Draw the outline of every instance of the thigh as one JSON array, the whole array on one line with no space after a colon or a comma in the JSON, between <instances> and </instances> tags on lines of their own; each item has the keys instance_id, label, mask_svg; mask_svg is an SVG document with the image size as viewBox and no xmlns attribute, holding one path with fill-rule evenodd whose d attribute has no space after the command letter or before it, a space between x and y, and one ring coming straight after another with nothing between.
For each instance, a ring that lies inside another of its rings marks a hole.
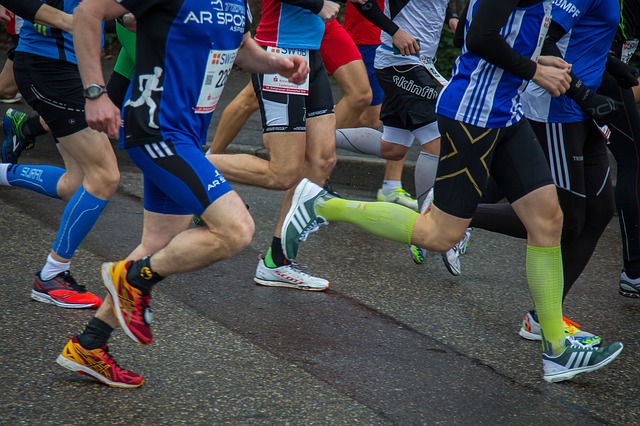
<instances>
[{"instance_id":1,"label":"thigh","mask_svg":"<svg viewBox=\"0 0 640 426\"><path fill-rule=\"evenodd\" d=\"M27 102L46 122L54 137L59 138L73 134L88 127L85 121L83 87L77 65L63 61L55 60L21 52L15 54L14 69L17 84L23 97Z\"/></svg>"},{"instance_id":2,"label":"thigh","mask_svg":"<svg viewBox=\"0 0 640 426\"><path fill-rule=\"evenodd\" d=\"M135 147L127 149L128 154L137 166L142 170L144 177L144 208L150 212L166 214L175 214L179 215L192 214L200 215L216 200L232 190L231 186L215 167L209 162L195 142L189 141L168 140Z\"/></svg>"},{"instance_id":3,"label":"thigh","mask_svg":"<svg viewBox=\"0 0 640 426\"><path fill-rule=\"evenodd\" d=\"M334 74L334 77L343 91L345 96L366 94L371 91L368 81L367 72L364 63L360 60L355 60L343 65L336 70Z\"/></svg>"},{"instance_id":4,"label":"thigh","mask_svg":"<svg viewBox=\"0 0 640 426\"><path fill-rule=\"evenodd\" d=\"M543 187L554 184L545 155L529 121L523 118L518 124L503 129L503 134L495 149L490 169L490 174L501 189L509 202L513 203L528 194Z\"/></svg>"},{"instance_id":5,"label":"thigh","mask_svg":"<svg viewBox=\"0 0 640 426\"><path fill-rule=\"evenodd\" d=\"M331 87L328 75L321 59L319 51L310 50L309 53L310 61L309 88L309 95L304 97L306 112L306 118L329 114L333 114L334 110L334 104Z\"/></svg>"}]
</instances>

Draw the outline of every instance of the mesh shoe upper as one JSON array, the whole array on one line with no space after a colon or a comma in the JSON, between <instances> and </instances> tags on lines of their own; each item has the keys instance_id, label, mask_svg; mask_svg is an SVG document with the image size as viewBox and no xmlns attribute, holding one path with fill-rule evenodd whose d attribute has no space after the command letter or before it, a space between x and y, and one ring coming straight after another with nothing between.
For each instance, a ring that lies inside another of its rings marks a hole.
<instances>
[{"instance_id":1,"label":"mesh shoe upper","mask_svg":"<svg viewBox=\"0 0 640 426\"><path fill-rule=\"evenodd\" d=\"M322 278L312 276L304 272L293 263L275 268L271 268L267 267L263 259L260 259L256 270L254 281L258 284L267 286L292 288L310 291L322 291L328 289L330 286L330 282Z\"/></svg>"},{"instance_id":2,"label":"mesh shoe upper","mask_svg":"<svg viewBox=\"0 0 640 426\"><path fill-rule=\"evenodd\" d=\"M102 264L102 277L105 285L114 300L114 312L123 330L130 338L136 342L144 345L151 344L153 340L151 328L150 326L153 321L153 315L150 306L150 293L145 293L129 284L125 278L132 261L120 261L120 262L106 263Z\"/></svg>"},{"instance_id":3,"label":"mesh shoe upper","mask_svg":"<svg viewBox=\"0 0 640 426\"><path fill-rule=\"evenodd\" d=\"M608 364L619 355L623 348L623 343L615 342L605 347L591 347L583 345L571 338L566 338L567 345L562 353L557 356L551 356L543 353L543 358L544 380L550 382L557 382L572 379L575 375L596 370Z\"/></svg>"},{"instance_id":4,"label":"mesh shoe upper","mask_svg":"<svg viewBox=\"0 0 640 426\"><path fill-rule=\"evenodd\" d=\"M144 378L136 373L119 367L111 355L107 346L91 350L84 349L78 342L77 337L74 336L65 346L56 361L60 365L72 371L82 374L90 376L99 381L112 387L133 388L141 386L144 382Z\"/></svg>"},{"instance_id":5,"label":"mesh shoe upper","mask_svg":"<svg viewBox=\"0 0 640 426\"><path fill-rule=\"evenodd\" d=\"M32 299L38 301L55 305L60 307L81 309L82 308L96 308L100 306L102 299L88 291L84 286L78 284L72 276L69 271L64 271L49 280L42 280L40 276L40 272L36 273L31 294Z\"/></svg>"},{"instance_id":6,"label":"mesh shoe upper","mask_svg":"<svg viewBox=\"0 0 640 426\"><path fill-rule=\"evenodd\" d=\"M402 188L398 188L385 195L381 188L377 191L377 201L395 203L412 209L413 210L418 211L418 201L414 198L406 191Z\"/></svg>"},{"instance_id":7,"label":"mesh shoe upper","mask_svg":"<svg viewBox=\"0 0 640 426\"><path fill-rule=\"evenodd\" d=\"M585 346L597 346L601 344L602 338L589 332L580 330L579 328L579 324L563 316L563 323L565 334L572 337L577 342ZM519 332L520 336L529 340L542 340L540 325L533 311L526 314L523 320L522 326Z\"/></svg>"},{"instance_id":8,"label":"mesh shoe upper","mask_svg":"<svg viewBox=\"0 0 640 426\"><path fill-rule=\"evenodd\" d=\"M8 109L5 114L3 122L3 127L5 134L1 150L2 162L7 163L16 163L23 150L29 150L35 145L35 138L27 138L23 131L24 126L28 119L27 114L13 109Z\"/></svg>"}]
</instances>

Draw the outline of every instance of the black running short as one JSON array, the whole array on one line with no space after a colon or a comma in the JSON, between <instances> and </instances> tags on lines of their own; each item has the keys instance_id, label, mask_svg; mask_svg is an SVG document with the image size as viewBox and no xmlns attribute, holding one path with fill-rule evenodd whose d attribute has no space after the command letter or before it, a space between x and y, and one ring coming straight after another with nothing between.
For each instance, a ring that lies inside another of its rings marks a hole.
<instances>
[{"instance_id":1,"label":"black running short","mask_svg":"<svg viewBox=\"0 0 640 426\"><path fill-rule=\"evenodd\" d=\"M435 122L436 118L435 109L438 93L436 89L437 83L425 68L420 65L401 65L376 70L376 77L384 92L381 109L380 117L384 125L411 131Z\"/></svg>"},{"instance_id":2,"label":"black running short","mask_svg":"<svg viewBox=\"0 0 640 426\"><path fill-rule=\"evenodd\" d=\"M498 129L481 128L438 115L438 123L441 134L441 151L434 191L434 204L443 211L454 216L467 219L471 218L486 186L487 179L490 174L511 203L539 188L554 184L544 153L529 122L525 119L510 127Z\"/></svg>"},{"instance_id":3,"label":"black running short","mask_svg":"<svg viewBox=\"0 0 640 426\"><path fill-rule=\"evenodd\" d=\"M264 133L277 132L306 132L306 119L323 115L334 113L334 106L332 93L328 75L322 61L319 51L310 49L309 54L310 73L309 78L309 92L307 96L295 94L278 93L262 90L264 74L252 74L252 82L259 103Z\"/></svg>"},{"instance_id":4,"label":"black running short","mask_svg":"<svg viewBox=\"0 0 640 426\"><path fill-rule=\"evenodd\" d=\"M49 127L54 137L64 137L78 132L88 127L85 118L84 106L83 87L77 65L71 63L17 51L14 58L14 75L20 92L28 104L42 117Z\"/></svg>"}]
</instances>

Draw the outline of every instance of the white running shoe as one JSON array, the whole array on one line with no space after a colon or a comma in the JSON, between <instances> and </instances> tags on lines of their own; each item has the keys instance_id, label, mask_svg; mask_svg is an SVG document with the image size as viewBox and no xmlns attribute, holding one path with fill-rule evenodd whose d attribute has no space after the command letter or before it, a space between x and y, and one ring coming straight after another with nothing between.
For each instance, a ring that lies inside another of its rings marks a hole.
<instances>
[{"instance_id":1,"label":"white running shoe","mask_svg":"<svg viewBox=\"0 0 640 426\"><path fill-rule=\"evenodd\" d=\"M445 265L447 269L452 275L457 276L461 274L461 268L460 255L466 253L467 247L471 234L472 228L467 228L464 235L458 244L446 252L442 254L442 258Z\"/></svg>"},{"instance_id":2,"label":"white running shoe","mask_svg":"<svg viewBox=\"0 0 640 426\"><path fill-rule=\"evenodd\" d=\"M267 267L263 259L260 259L256 271L254 279L257 284L266 286L291 288L308 291L324 291L330 287L330 282L322 278L312 276L302 271L293 263L284 266L273 268Z\"/></svg>"},{"instance_id":3,"label":"white running shoe","mask_svg":"<svg viewBox=\"0 0 640 426\"><path fill-rule=\"evenodd\" d=\"M566 346L563 352L557 356L542 355L543 360L544 380L548 382L558 382L571 379L578 374L594 371L605 366L615 359L621 352L624 346L621 342L616 342L604 347L587 347L570 338L566 338Z\"/></svg>"}]
</instances>

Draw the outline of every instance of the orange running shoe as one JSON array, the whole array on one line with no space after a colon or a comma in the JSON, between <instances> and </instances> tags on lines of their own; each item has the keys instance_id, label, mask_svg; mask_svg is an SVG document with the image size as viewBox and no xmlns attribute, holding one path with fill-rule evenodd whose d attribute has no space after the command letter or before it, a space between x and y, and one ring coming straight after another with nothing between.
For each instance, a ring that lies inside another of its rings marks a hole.
<instances>
[{"instance_id":1,"label":"orange running shoe","mask_svg":"<svg viewBox=\"0 0 640 426\"><path fill-rule=\"evenodd\" d=\"M135 388L141 386L144 382L144 378L136 373L119 367L108 351L107 345L93 350L85 350L79 343L75 335L65 346L56 360L58 364L67 369L78 373L90 376L99 381L111 387L128 388Z\"/></svg>"},{"instance_id":2,"label":"orange running shoe","mask_svg":"<svg viewBox=\"0 0 640 426\"><path fill-rule=\"evenodd\" d=\"M118 261L120 262L106 263L102 264L102 275L103 281L106 287L113 299L114 312L123 330L132 340L143 345L147 345L152 343L153 339L150 325L153 321L153 314L150 308L150 293L144 293L140 290L130 285L126 280L126 276L132 262L130 261Z\"/></svg>"},{"instance_id":3,"label":"orange running shoe","mask_svg":"<svg viewBox=\"0 0 640 426\"><path fill-rule=\"evenodd\" d=\"M40 272L36 273L31 295L31 299L41 302L55 305L60 307L77 309L86 308L98 308L102 302L101 298L87 291L85 287L78 284L68 271L64 271L49 280L41 280Z\"/></svg>"}]
</instances>

